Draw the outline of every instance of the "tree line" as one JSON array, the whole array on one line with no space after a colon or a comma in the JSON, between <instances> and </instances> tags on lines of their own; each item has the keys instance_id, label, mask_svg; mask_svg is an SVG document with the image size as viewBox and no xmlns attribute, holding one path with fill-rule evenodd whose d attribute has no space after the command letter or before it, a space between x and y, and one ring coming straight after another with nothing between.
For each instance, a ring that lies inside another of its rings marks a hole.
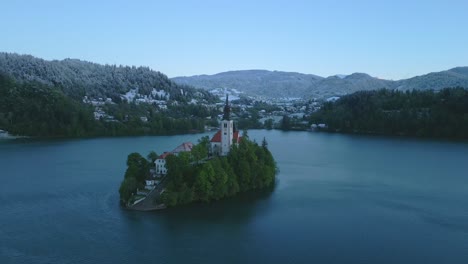
<instances>
[{"instance_id":1,"label":"tree line","mask_svg":"<svg viewBox=\"0 0 468 264\"><path fill-rule=\"evenodd\" d=\"M447 88L439 91L400 91L383 89L375 91L363 91L344 96L335 102L326 102L319 111L312 114L309 121L313 123L324 123L328 125L328 130L347 133L367 133L387 135L398 135L422 137L435 137L461 139L468 139L468 90L461 88Z\"/></svg>"},{"instance_id":2,"label":"tree line","mask_svg":"<svg viewBox=\"0 0 468 264\"><path fill-rule=\"evenodd\" d=\"M202 106L198 106L182 104L172 106L166 111L162 112L157 110L154 105L129 103L123 102L119 104L110 104L103 106L107 114L114 116L113 120L95 120L94 115L95 108L90 105L85 104L66 95L57 87L34 81L24 82L18 82L8 75L0 73L0 128L9 132L14 135L49 137L77 137L100 136L151 135L173 134L204 131L207 116L216 116L214 112ZM141 116L147 116L147 121L141 120Z\"/></svg>"}]
</instances>

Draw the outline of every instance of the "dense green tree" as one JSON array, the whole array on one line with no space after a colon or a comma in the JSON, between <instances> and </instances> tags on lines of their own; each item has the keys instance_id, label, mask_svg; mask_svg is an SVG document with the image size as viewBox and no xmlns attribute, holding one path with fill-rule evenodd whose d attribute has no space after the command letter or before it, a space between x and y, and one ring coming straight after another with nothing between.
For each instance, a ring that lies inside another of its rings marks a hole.
<instances>
[{"instance_id":1,"label":"dense green tree","mask_svg":"<svg viewBox=\"0 0 468 264\"><path fill-rule=\"evenodd\" d=\"M210 141L208 136L205 136L200 139L197 145L194 146L191 151L192 158L194 162L198 162L208 157L208 149L210 145Z\"/></svg>"},{"instance_id":2,"label":"dense green tree","mask_svg":"<svg viewBox=\"0 0 468 264\"><path fill-rule=\"evenodd\" d=\"M216 200L218 200L226 196L228 192L228 186L227 184L228 180L228 176L226 172L222 166L220 159L218 158L219 159L214 159L211 163L213 167L214 172L213 187L213 193L212 198Z\"/></svg>"},{"instance_id":3,"label":"dense green tree","mask_svg":"<svg viewBox=\"0 0 468 264\"><path fill-rule=\"evenodd\" d=\"M153 167L155 161L158 157L158 154L154 151L150 151L150 152L147 156L148 161L150 162Z\"/></svg>"},{"instance_id":4,"label":"dense green tree","mask_svg":"<svg viewBox=\"0 0 468 264\"><path fill-rule=\"evenodd\" d=\"M425 137L439 137L464 139L468 138L468 90L461 88L451 88L438 91L408 91L404 92L391 90L363 91L348 95L335 102L328 102L317 112L310 117L310 123L326 123L330 131L350 133L368 133L390 135L399 135Z\"/></svg>"},{"instance_id":5,"label":"dense green tree","mask_svg":"<svg viewBox=\"0 0 468 264\"><path fill-rule=\"evenodd\" d=\"M291 128L291 118L289 116L285 115L284 115L281 121L280 129L281 128L283 130L290 130Z\"/></svg>"},{"instance_id":6,"label":"dense green tree","mask_svg":"<svg viewBox=\"0 0 468 264\"><path fill-rule=\"evenodd\" d=\"M127 162L127 169L125 173L125 178L134 178L136 179L138 183L143 183L146 178L148 177L149 173L149 162L143 157L138 153L132 153L128 155Z\"/></svg>"},{"instance_id":7,"label":"dense green tree","mask_svg":"<svg viewBox=\"0 0 468 264\"><path fill-rule=\"evenodd\" d=\"M195 201L206 202L232 196L240 192L264 188L273 184L277 170L275 162L267 147L268 144L264 138L261 146L250 140L246 131L240 144L233 146L227 157L215 157L199 162L189 162L187 157L171 155L166 158L166 162L168 170L168 183L162 200L167 206L172 206L189 203ZM201 139L199 144L206 144L205 139Z\"/></svg>"},{"instance_id":8,"label":"dense green tree","mask_svg":"<svg viewBox=\"0 0 468 264\"><path fill-rule=\"evenodd\" d=\"M215 180L215 172L213 168L210 163L205 163L197 176L197 177L194 184L194 188L197 196L201 201L209 201L212 197L214 193L213 186L213 184Z\"/></svg>"},{"instance_id":9,"label":"dense green tree","mask_svg":"<svg viewBox=\"0 0 468 264\"><path fill-rule=\"evenodd\" d=\"M270 118L270 119L265 120L264 125L265 128L269 130L273 129L274 120Z\"/></svg>"},{"instance_id":10,"label":"dense green tree","mask_svg":"<svg viewBox=\"0 0 468 264\"><path fill-rule=\"evenodd\" d=\"M130 178L125 178L122 182L119 189L120 198L122 202L127 203L128 201L135 192L137 191L138 185L136 178L132 177L128 177Z\"/></svg>"}]
</instances>

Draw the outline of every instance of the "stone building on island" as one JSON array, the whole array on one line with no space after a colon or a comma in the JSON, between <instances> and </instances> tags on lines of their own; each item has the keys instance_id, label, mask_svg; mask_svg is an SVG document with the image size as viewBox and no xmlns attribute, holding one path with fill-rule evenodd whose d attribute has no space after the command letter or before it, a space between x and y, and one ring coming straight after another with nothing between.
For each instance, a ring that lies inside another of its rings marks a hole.
<instances>
[{"instance_id":1,"label":"stone building on island","mask_svg":"<svg viewBox=\"0 0 468 264\"><path fill-rule=\"evenodd\" d=\"M241 138L240 134L237 130L233 122L230 117L230 111L231 111L228 99L228 96L226 96L226 100L224 108L223 116L222 120L220 124L220 128L210 140L209 153L210 156L226 156L229 152L232 145L240 142ZM181 152L190 152L194 145L190 142L185 142L180 145L170 152L165 152L161 155L155 161L155 171L157 175L167 175L166 160L167 155L177 155Z\"/></svg>"}]
</instances>

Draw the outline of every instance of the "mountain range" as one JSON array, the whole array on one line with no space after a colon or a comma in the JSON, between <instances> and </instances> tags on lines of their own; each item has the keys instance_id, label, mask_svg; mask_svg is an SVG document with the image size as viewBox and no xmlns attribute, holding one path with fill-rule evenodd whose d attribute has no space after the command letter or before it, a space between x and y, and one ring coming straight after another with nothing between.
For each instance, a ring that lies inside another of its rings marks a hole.
<instances>
[{"instance_id":1,"label":"mountain range","mask_svg":"<svg viewBox=\"0 0 468 264\"><path fill-rule=\"evenodd\" d=\"M189 102L214 101L215 97L206 90L223 88L234 89L248 95L263 98L326 98L334 96L340 96L362 90L374 90L384 88L402 90L425 90L429 89L438 90L449 87L461 87L468 88L468 67L459 67L444 71L431 73L406 79L395 81L376 78L364 73L355 73L348 75L335 75L327 77L322 77L317 75L292 72L257 70L228 71L212 75L200 75L188 77L177 77L170 79L165 75L146 67L105 65L74 59L56 60L48 61L28 55L22 55L0 52L0 71L13 77L18 81L35 81L58 88L67 96L77 99L82 99L85 95L89 98L110 98L115 102L128 99L130 93L132 100L152 102L156 100L175 101L185 103Z\"/></svg>"},{"instance_id":2,"label":"mountain range","mask_svg":"<svg viewBox=\"0 0 468 264\"><path fill-rule=\"evenodd\" d=\"M425 90L429 89L438 90L449 87L461 87L468 88L468 67L458 67L446 71L436 72L397 81L376 78L364 73L354 73L350 75L336 75L328 77L323 77L311 74L306 74L294 72L290 72L259 70L250 70L232 71L224 72L212 75L199 75L187 77L177 77L171 79L179 84L190 85L195 87L209 90L220 88L235 89L248 95L260 97L273 98L327 98L333 96L340 96L362 90L374 90L384 88L402 90Z\"/></svg>"}]
</instances>

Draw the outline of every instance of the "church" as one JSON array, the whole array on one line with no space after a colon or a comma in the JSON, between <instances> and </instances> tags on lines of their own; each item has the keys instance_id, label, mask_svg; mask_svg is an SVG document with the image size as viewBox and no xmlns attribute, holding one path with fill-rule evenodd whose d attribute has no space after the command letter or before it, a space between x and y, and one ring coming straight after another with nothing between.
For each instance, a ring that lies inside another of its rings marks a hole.
<instances>
[{"instance_id":1,"label":"church","mask_svg":"<svg viewBox=\"0 0 468 264\"><path fill-rule=\"evenodd\" d=\"M230 118L230 108L228 98L226 95L226 102L224 107L224 111L222 120L220 124L220 128L217 132L211 139L209 149L209 156L227 156L229 152L232 145L240 143L241 137L239 131L237 131L233 121ZM155 167L155 175L167 175L166 160L167 155L177 155L182 152L190 152L194 145L190 142L184 142L172 151L170 152L165 152L161 155L154 161Z\"/></svg>"},{"instance_id":2,"label":"church","mask_svg":"<svg viewBox=\"0 0 468 264\"><path fill-rule=\"evenodd\" d=\"M228 95L226 95L226 99L223 116L222 120L220 124L220 128L217 132L212 138L210 142L210 154L213 156L225 156L229 153L230 149L233 144L238 144L241 139L239 132L235 127L234 122L230 118L230 108L228 99Z\"/></svg>"}]
</instances>

